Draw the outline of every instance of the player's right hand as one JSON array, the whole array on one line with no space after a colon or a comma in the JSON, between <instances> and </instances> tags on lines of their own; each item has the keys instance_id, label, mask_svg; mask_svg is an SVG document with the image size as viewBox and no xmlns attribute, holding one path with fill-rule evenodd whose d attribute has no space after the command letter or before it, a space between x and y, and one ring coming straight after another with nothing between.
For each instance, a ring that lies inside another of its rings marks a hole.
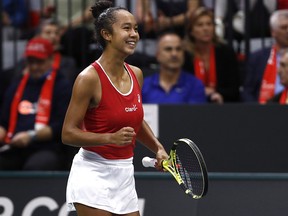
<instances>
[{"instance_id":1,"label":"player's right hand","mask_svg":"<svg viewBox=\"0 0 288 216\"><path fill-rule=\"evenodd\" d=\"M132 143L133 139L135 139L136 135L136 134L133 128L131 127L123 127L118 131L113 134L112 135L112 143L116 144L117 145L127 145Z\"/></svg>"}]
</instances>

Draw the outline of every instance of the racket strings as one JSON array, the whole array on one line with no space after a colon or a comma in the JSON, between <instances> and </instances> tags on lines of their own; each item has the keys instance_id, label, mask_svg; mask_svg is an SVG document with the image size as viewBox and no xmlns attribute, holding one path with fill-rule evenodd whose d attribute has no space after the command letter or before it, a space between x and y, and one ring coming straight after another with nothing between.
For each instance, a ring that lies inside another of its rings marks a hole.
<instances>
[{"instance_id":1,"label":"racket strings","mask_svg":"<svg viewBox=\"0 0 288 216\"><path fill-rule=\"evenodd\" d=\"M194 195L198 195L200 196L203 194L204 186L203 176L202 169L197 156L195 152L187 145L182 145L177 147L177 167L180 175L186 187L191 190Z\"/></svg>"},{"instance_id":2,"label":"racket strings","mask_svg":"<svg viewBox=\"0 0 288 216\"><path fill-rule=\"evenodd\" d=\"M192 190L192 184L190 179L190 175L188 171L184 168L178 156L176 156L176 160L178 171L186 187L187 188L191 190Z\"/></svg>"}]
</instances>

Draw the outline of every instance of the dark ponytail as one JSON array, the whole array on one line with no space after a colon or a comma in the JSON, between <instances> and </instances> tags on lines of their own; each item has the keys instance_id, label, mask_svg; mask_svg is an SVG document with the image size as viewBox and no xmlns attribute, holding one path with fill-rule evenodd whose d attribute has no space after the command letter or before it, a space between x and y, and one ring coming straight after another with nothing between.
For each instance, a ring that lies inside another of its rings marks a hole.
<instances>
[{"instance_id":1,"label":"dark ponytail","mask_svg":"<svg viewBox=\"0 0 288 216\"><path fill-rule=\"evenodd\" d=\"M95 34L96 42L100 45L103 50L106 46L106 42L104 38L102 37L101 32L102 29L105 29L111 33L113 33L112 25L117 21L115 14L116 11L121 10L126 10L127 12L127 9L122 7L113 7L113 5L112 1L106 0L96 0L95 4L91 7L91 11L94 18Z\"/></svg>"},{"instance_id":2,"label":"dark ponytail","mask_svg":"<svg viewBox=\"0 0 288 216\"><path fill-rule=\"evenodd\" d=\"M99 0L101 1L96 1L94 5L94 6L91 7L92 14L95 19L97 19L100 15L103 12L108 8L112 7L113 5L114 4L110 1L104 0Z\"/></svg>"}]
</instances>

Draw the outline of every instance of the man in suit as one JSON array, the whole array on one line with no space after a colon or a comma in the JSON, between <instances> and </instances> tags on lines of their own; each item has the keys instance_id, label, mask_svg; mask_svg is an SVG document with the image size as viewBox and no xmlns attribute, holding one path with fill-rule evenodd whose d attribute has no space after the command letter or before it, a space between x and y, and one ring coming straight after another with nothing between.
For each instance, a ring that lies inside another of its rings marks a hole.
<instances>
[{"instance_id":1,"label":"man in suit","mask_svg":"<svg viewBox=\"0 0 288 216\"><path fill-rule=\"evenodd\" d=\"M278 76L277 72L279 65L280 56L288 47L288 10L278 10L271 15L270 20L271 35L274 39L274 43L271 47L262 49L255 52L250 55L247 66L243 88L242 95L242 100L245 102L258 102L256 103L264 104L275 95L281 92L284 88L280 81L279 74Z\"/></svg>"},{"instance_id":2,"label":"man in suit","mask_svg":"<svg viewBox=\"0 0 288 216\"><path fill-rule=\"evenodd\" d=\"M273 103L284 104L288 105L288 51L285 51L282 56L280 60L279 68L278 72L280 79L280 83L285 87L283 91L274 96L269 102Z\"/></svg>"}]
</instances>

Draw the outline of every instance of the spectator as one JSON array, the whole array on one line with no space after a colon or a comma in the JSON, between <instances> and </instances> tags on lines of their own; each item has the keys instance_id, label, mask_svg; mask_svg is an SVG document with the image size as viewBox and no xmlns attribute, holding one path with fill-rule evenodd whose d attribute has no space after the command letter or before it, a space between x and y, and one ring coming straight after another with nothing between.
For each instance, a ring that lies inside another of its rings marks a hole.
<instances>
[{"instance_id":1,"label":"spectator","mask_svg":"<svg viewBox=\"0 0 288 216\"><path fill-rule=\"evenodd\" d=\"M245 18L247 14L245 14L245 0L215 0L215 11L216 23L218 27L218 31L219 35L224 36L225 32L230 31L229 27L230 29L232 26L233 33L240 39L244 38L245 28ZM270 37L269 17L275 10L284 9L288 9L288 0L249 0L249 9L250 9L248 17L250 26L249 29L250 37L254 38L261 37ZM229 14L232 20L231 25L229 25ZM220 28L221 25L224 28ZM261 20L261 22L258 21Z\"/></svg>"},{"instance_id":2,"label":"spectator","mask_svg":"<svg viewBox=\"0 0 288 216\"><path fill-rule=\"evenodd\" d=\"M153 5L151 0L137 0L136 9L136 18L138 22L143 25L143 33L149 33L153 32L157 34L158 33L164 30L171 29L177 32L179 35L184 36L185 30L185 26L187 18L191 16L191 15L200 4L202 0L184 0L172 1L159 0L155 1L154 7L156 12L153 16Z\"/></svg>"},{"instance_id":3,"label":"spectator","mask_svg":"<svg viewBox=\"0 0 288 216\"><path fill-rule=\"evenodd\" d=\"M23 27L26 23L28 16L28 9L26 4L24 0L18 0L14 1L10 0L2 0L3 7L2 16L2 23L5 25L10 25L16 27Z\"/></svg>"},{"instance_id":4,"label":"spectator","mask_svg":"<svg viewBox=\"0 0 288 216\"><path fill-rule=\"evenodd\" d=\"M47 39L50 40L54 48L54 60L53 67L54 67L63 73L69 80L74 81L78 73L77 72L76 67L76 63L73 58L62 54L61 45L61 39L62 35L61 28L60 24L56 21L52 19L47 19L43 21L42 22L39 29L39 36Z\"/></svg>"},{"instance_id":5,"label":"spectator","mask_svg":"<svg viewBox=\"0 0 288 216\"><path fill-rule=\"evenodd\" d=\"M279 67L278 71L280 79L280 83L285 87L283 91L274 96L273 98L268 101L281 104L288 104L288 52L286 51L285 51L280 60Z\"/></svg>"},{"instance_id":6,"label":"spectator","mask_svg":"<svg viewBox=\"0 0 288 216\"><path fill-rule=\"evenodd\" d=\"M91 49L93 41L93 18L91 15L90 7L93 1L91 0L84 1L84 5L82 1L71 0L71 4L67 4L67 1L59 0L55 6L55 0L48 0L46 3L46 7L55 7L56 15L55 13L55 18L60 21L63 26L65 30L62 36L61 41L61 53L73 58L77 67L79 72L94 60L94 54L99 55L97 50L93 50ZM77 41L77 43L74 42Z\"/></svg>"},{"instance_id":7,"label":"spectator","mask_svg":"<svg viewBox=\"0 0 288 216\"><path fill-rule=\"evenodd\" d=\"M25 0L2 0L2 4L3 8L1 16L2 18L1 22L2 22L4 28L3 29L3 39L6 40L11 40L14 38L14 34L16 29L20 32L24 28L28 21L28 8L26 4Z\"/></svg>"},{"instance_id":8,"label":"spectator","mask_svg":"<svg viewBox=\"0 0 288 216\"><path fill-rule=\"evenodd\" d=\"M30 1L22 0L3 0L2 22L5 28L4 35L4 39L13 39L16 37L22 39L30 39L34 35L36 30L40 23L41 18L46 18L50 17L54 9L50 7L43 7L43 1L35 0L28 0ZM13 27L10 30L9 27ZM16 32L15 34L15 30L17 30Z\"/></svg>"},{"instance_id":9,"label":"spectator","mask_svg":"<svg viewBox=\"0 0 288 216\"><path fill-rule=\"evenodd\" d=\"M159 64L159 73L158 73L145 77L142 92L142 97L143 103L164 103L168 104L189 103L205 103L206 101L204 86L202 82L193 75L186 72L182 70L182 66L184 62L184 52L181 38L176 33L170 32L165 32L159 36L156 57Z\"/></svg>"},{"instance_id":10,"label":"spectator","mask_svg":"<svg viewBox=\"0 0 288 216\"><path fill-rule=\"evenodd\" d=\"M244 35L245 29L245 0L215 0L215 18L217 34L223 38L227 38L227 34L232 34L238 38L238 40L242 40ZM265 21L268 21L269 17L269 12L263 0L250 0L249 3L250 12L249 10L250 30L250 37L268 36L269 32ZM270 7L271 0L264 0L265 2L267 1ZM258 22L259 19L263 20L263 22Z\"/></svg>"},{"instance_id":11,"label":"spectator","mask_svg":"<svg viewBox=\"0 0 288 216\"><path fill-rule=\"evenodd\" d=\"M25 56L27 59L27 68L21 79L17 80L10 85L7 90L1 111L0 124L0 141L3 145L0 154L0 170L57 170L62 169L61 139L61 133L62 125L71 94L71 84L52 67L53 47L49 40L41 38L34 38L28 42L25 52Z\"/></svg>"},{"instance_id":12,"label":"spectator","mask_svg":"<svg viewBox=\"0 0 288 216\"><path fill-rule=\"evenodd\" d=\"M61 22L64 26L75 27L81 26L84 23L88 25L89 24L90 26L92 19L93 21L93 17L90 10L92 5L94 1L92 0L81 1L77 0L69 0L70 4L67 4L67 0L59 0L55 2L55 0L46 0L45 3L44 7L47 8L54 8L54 13L55 18ZM92 29L93 25L91 25Z\"/></svg>"},{"instance_id":13,"label":"spectator","mask_svg":"<svg viewBox=\"0 0 288 216\"><path fill-rule=\"evenodd\" d=\"M76 63L72 57L65 55L62 54L61 45L60 43L62 34L61 29L60 23L51 18L47 19L43 19L34 37L39 37L47 39L52 43L54 51L53 56L53 67L59 71L61 73L66 76L66 78L73 82L76 77L78 73L77 72ZM20 61L17 65L17 69L16 76L18 76L22 73L25 66L25 58L24 58L20 60Z\"/></svg>"},{"instance_id":14,"label":"spectator","mask_svg":"<svg viewBox=\"0 0 288 216\"><path fill-rule=\"evenodd\" d=\"M264 104L275 95L281 92L284 88L280 82L280 78L277 74L277 70L280 56L283 51L288 48L288 9L284 10L280 10L276 11L271 15L270 20L271 35L274 39L274 43L271 47L265 48L258 50L250 55L245 76L245 81L243 87L242 98L244 102L258 102Z\"/></svg>"},{"instance_id":15,"label":"spectator","mask_svg":"<svg viewBox=\"0 0 288 216\"><path fill-rule=\"evenodd\" d=\"M232 48L223 42L219 41L215 33L214 17L212 11L204 7L199 7L190 19L187 28L187 34L185 40L186 57L185 60L184 69L190 71L205 84L205 93L207 97L211 102L220 104L228 102L239 102L239 93L240 79L237 59L236 54Z\"/></svg>"}]
</instances>

